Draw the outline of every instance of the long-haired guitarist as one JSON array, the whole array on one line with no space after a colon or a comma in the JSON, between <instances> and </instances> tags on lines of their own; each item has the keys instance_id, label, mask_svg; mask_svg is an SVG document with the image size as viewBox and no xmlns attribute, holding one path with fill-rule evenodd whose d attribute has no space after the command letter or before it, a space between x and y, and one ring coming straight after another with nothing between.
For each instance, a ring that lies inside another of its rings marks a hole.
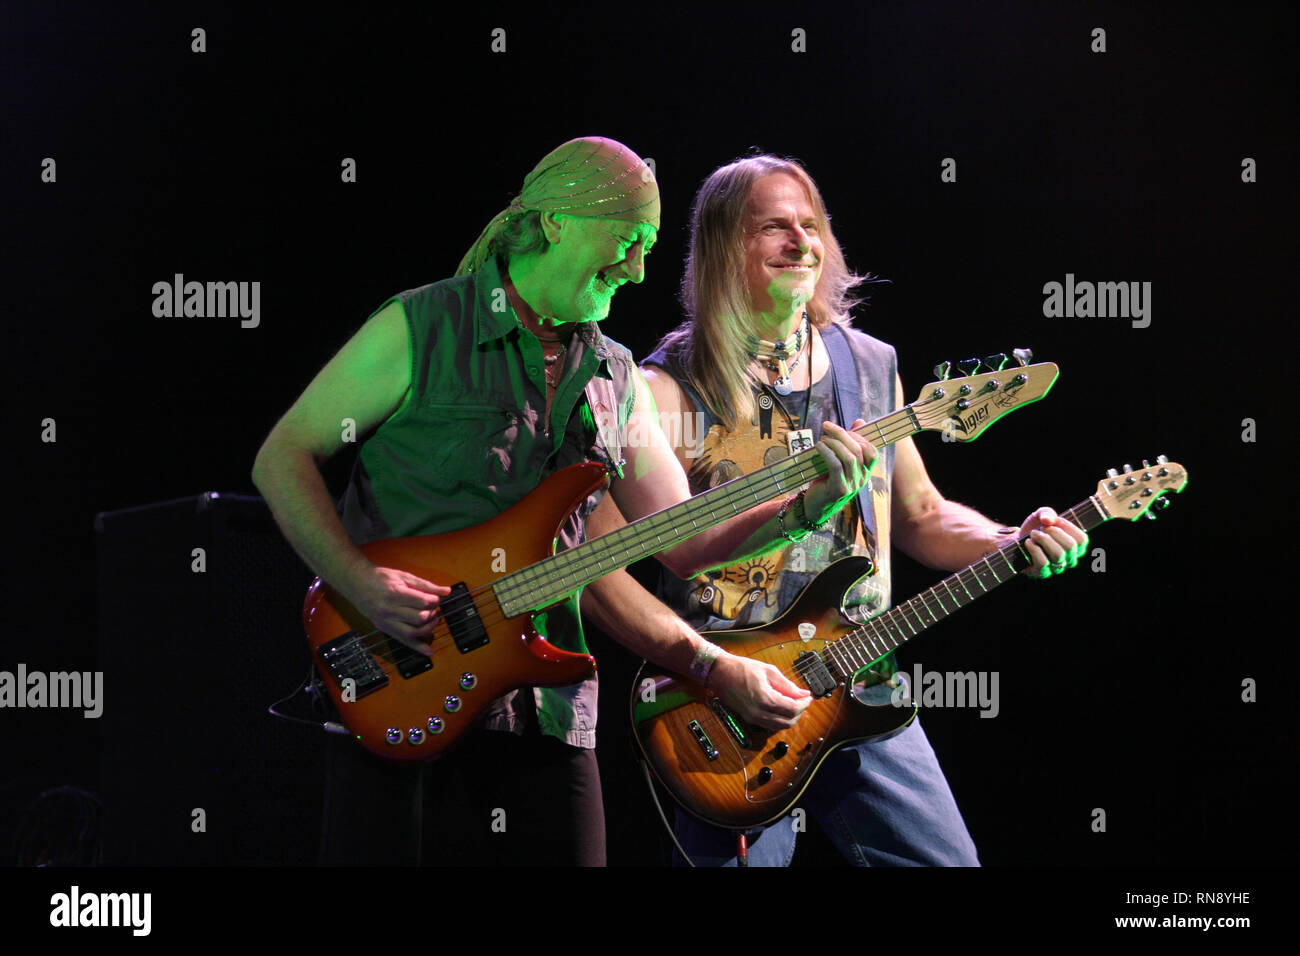
<instances>
[{"instance_id":1,"label":"long-haired guitarist","mask_svg":"<svg viewBox=\"0 0 1300 956\"><path fill-rule=\"evenodd\" d=\"M711 173L695 197L682 298L689 318L646 361L646 375L663 419L703 416L691 446L680 440L674 450L688 472L693 494L796 451L850 416L872 420L901 407L894 349L850 327L851 290L863 280L847 268L817 186L799 163L764 155L741 159ZM818 571L847 554L870 555L878 571L849 594L850 614L866 618L888 607L890 542L929 567L957 570L1007 541L1008 529L941 495L932 483L910 437L887 449L875 460L871 480L855 505L828 520L812 515L789 533L785 549L695 576L663 572L659 595L681 616L677 623L656 618L659 637L591 591L582 605L606 631L623 631L625 643L654 647L676 628L704 631L761 624L781 614ZM919 721L890 739L842 748L831 755L800 802L852 864L978 865L977 853ZM1030 533L1031 576L1045 577L1075 565L1087 545L1085 532L1042 507L1026 518L1018 533ZM704 824L679 809L675 829L687 853L697 864L736 865L736 834ZM788 818L749 835L749 862L758 865L787 865L795 850L796 828ZM791 704L789 719L757 717L728 691L727 703L753 723L772 729L790 725L804 691L783 681L773 668L768 681L755 683L756 696L784 688ZM708 683L740 666L734 656L716 648ZM607 503L589 521L590 533L602 533L619 521ZM876 666L875 681L892 676L892 656Z\"/></svg>"},{"instance_id":2,"label":"long-haired guitarist","mask_svg":"<svg viewBox=\"0 0 1300 956\"><path fill-rule=\"evenodd\" d=\"M631 149L610 139L587 137L566 142L546 156L525 179L520 195L487 226L461 263L457 277L396 295L377 310L310 384L271 432L257 456L253 476L286 536L310 567L378 629L424 654L448 589L400 569L375 566L357 546L380 539L451 532L483 523L516 503L558 468L588 460L607 462L614 474L610 492L628 516L647 516L688 497L687 479L658 425L648 387L626 351L598 328L620 286L640 281L660 223L659 191L653 172ZM478 728L448 756L431 764L385 764L346 739L336 740L330 759L321 860L334 863L604 863L603 811L595 757L596 687L593 679L561 688L522 688L493 702ZM667 567L686 577L780 542L780 500L767 502L661 555ZM800 512L819 522L852 499L864 482L876 453L868 441L830 427L820 447L830 474L811 488ZM348 422L364 441L338 513L318 469L348 441ZM537 623L552 645L585 653L580 622L570 606L559 605ZM586 516L602 497L597 493L564 524L559 536L564 548L582 541ZM664 642L663 664L697 654L699 638L680 634ZM758 665L730 668L724 679L741 689L768 679ZM617 602L636 586L623 575L600 588L604 601Z\"/></svg>"}]
</instances>

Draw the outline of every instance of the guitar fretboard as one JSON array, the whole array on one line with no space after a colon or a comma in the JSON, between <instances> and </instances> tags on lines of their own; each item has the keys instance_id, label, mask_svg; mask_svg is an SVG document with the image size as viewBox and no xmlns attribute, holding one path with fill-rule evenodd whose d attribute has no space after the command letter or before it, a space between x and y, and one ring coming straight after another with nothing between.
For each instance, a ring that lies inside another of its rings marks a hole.
<instances>
[{"instance_id":1,"label":"guitar fretboard","mask_svg":"<svg viewBox=\"0 0 1300 956\"><path fill-rule=\"evenodd\" d=\"M1025 539L1020 538L944 579L906 602L860 625L826 646L821 653L823 660L841 680L846 680L860 670L870 666L925 630L1013 577L1032 563L1023 546ZM1065 519L1086 530L1092 530L1109 517L1093 496L1061 515Z\"/></svg>"},{"instance_id":2,"label":"guitar fretboard","mask_svg":"<svg viewBox=\"0 0 1300 956\"><path fill-rule=\"evenodd\" d=\"M551 606L595 580L643 558L664 551L759 504L794 491L826 473L827 468L819 452L813 448L725 483L683 502L501 578L492 586L504 614L514 616ZM924 429L910 405L855 430L870 439L878 450Z\"/></svg>"}]
</instances>

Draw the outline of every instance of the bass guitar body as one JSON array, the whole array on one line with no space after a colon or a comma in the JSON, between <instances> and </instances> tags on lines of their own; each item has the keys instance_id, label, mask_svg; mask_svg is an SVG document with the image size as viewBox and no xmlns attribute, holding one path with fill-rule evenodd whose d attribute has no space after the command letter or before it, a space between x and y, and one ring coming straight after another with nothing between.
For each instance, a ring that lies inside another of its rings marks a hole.
<instances>
[{"instance_id":1,"label":"bass guitar body","mask_svg":"<svg viewBox=\"0 0 1300 956\"><path fill-rule=\"evenodd\" d=\"M831 750L855 740L890 736L906 727L917 713L902 673L893 687L868 670L858 670L855 680L836 680L813 661L831 643L856 626L841 611L844 594L871 571L871 561L861 557L841 559L816 577L782 616L757 628L707 632L706 637L732 654L772 664L789 679L818 695L792 728L775 732L747 725L698 683L645 664L637 675L630 704L634 735L655 774L687 810L706 822L729 828L748 828L773 822L789 812Z\"/></svg>"},{"instance_id":2,"label":"bass guitar body","mask_svg":"<svg viewBox=\"0 0 1300 956\"><path fill-rule=\"evenodd\" d=\"M348 730L367 749L393 762L420 762L440 756L466 734L488 703L510 690L527 685L558 686L579 682L595 674L595 658L561 650L543 638L546 612L505 615L492 584L509 573L543 561L554 553L557 532L568 516L607 481L602 465L587 463L559 470L508 510L478 525L451 533L381 540L360 549L378 566L399 569L454 590L443 600L437 629L426 639L434 649L431 659L382 634L341 595L318 579L305 597L303 620L311 653L326 688ZM574 592L565 601L577 602Z\"/></svg>"}]
</instances>

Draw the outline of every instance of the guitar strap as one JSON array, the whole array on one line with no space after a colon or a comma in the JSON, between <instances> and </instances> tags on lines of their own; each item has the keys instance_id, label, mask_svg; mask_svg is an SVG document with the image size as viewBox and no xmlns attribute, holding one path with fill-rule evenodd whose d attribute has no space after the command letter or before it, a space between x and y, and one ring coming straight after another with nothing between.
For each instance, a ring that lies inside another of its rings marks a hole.
<instances>
[{"instance_id":1,"label":"guitar strap","mask_svg":"<svg viewBox=\"0 0 1300 956\"><path fill-rule=\"evenodd\" d=\"M859 418L863 418L861 398L856 388L859 382L857 365L846 338L837 325L831 324L820 330L822 339L826 346L832 372L833 396L839 424L846 428ZM874 538L876 531L874 512L871 500L871 483L870 478L856 497L859 513L864 526Z\"/></svg>"},{"instance_id":2,"label":"guitar strap","mask_svg":"<svg viewBox=\"0 0 1300 956\"><path fill-rule=\"evenodd\" d=\"M605 454L605 463L612 476L623 477L622 467L625 463L622 452L621 436L624 424L621 420L621 406L617 399L611 379L600 375L594 375L583 390Z\"/></svg>"}]
</instances>

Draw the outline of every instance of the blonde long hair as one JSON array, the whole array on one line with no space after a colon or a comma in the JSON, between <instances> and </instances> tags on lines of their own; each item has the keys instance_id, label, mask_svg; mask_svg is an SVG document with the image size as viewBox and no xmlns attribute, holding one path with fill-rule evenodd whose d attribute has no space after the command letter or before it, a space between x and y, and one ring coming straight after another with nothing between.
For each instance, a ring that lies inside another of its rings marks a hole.
<instances>
[{"instance_id":1,"label":"blonde long hair","mask_svg":"<svg viewBox=\"0 0 1300 956\"><path fill-rule=\"evenodd\" d=\"M764 154L740 159L714 171L698 190L691 211L689 248L680 295L687 319L660 341L659 346L674 356L692 385L728 429L734 429L739 421L752 415L753 381L746 342L751 333L752 306L745 273L745 229L751 188L760 178L777 173L787 173L803 183L813 207L824 249L821 272L814 296L805 306L811 322L819 328L849 324L849 310L861 300L850 297L850 290L872 277L851 273L833 233L821 194L811 176L794 160Z\"/></svg>"}]
</instances>

